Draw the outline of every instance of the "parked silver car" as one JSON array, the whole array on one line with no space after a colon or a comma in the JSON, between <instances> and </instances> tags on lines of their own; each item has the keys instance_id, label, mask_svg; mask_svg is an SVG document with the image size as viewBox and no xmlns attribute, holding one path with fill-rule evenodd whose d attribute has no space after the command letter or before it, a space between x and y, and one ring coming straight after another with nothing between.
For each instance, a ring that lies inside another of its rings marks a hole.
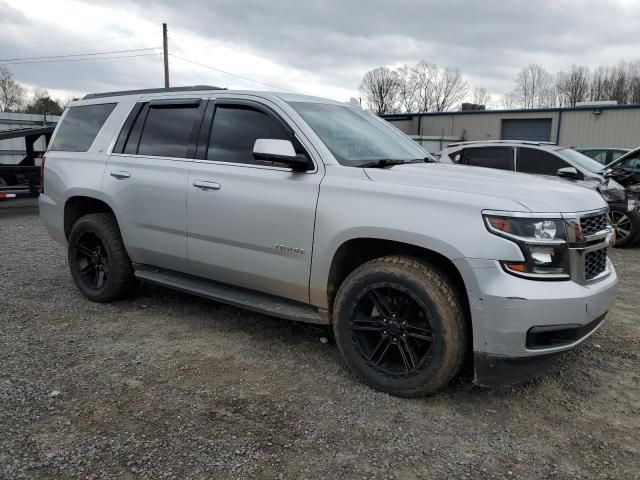
<instances>
[{"instance_id":1,"label":"parked silver car","mask_svg":"<svg viewBox=\"0 0 640 480\"><path fill-rule=\"evenodd\" d=\"M459 166L438 164L410 139L383 120L352 106L304 95L230 91L205 87L93 94L69 104L55 132L44 162L40 214L53 239L67 245L70 271L79 290L92 301L109 302L130 293L136 279L157 284L288 319L331 325L345 362L362 380L380 390L403 396L428 394L446 385L468 361L473 363L478 383L488 385L512 383L536 374L551 356L577 346L600 326L615 295L616 273L606 253L614 232L607 221L607 204L595 191L556 181L487 169L475 173Z\"/></svg>"}]
</instances>

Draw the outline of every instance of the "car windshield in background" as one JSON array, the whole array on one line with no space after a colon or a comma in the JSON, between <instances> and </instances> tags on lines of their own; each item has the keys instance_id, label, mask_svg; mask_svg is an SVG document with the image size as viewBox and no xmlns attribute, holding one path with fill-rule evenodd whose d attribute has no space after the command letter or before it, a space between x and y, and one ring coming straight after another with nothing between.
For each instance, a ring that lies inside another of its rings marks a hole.
<instances>
[{"instance_id":1,"label":"car windshield in background","mask_svg":"<svg viewBox=\"0 0 640 480\"><path fill-rule=\"evenodd\" d=\"M435 161L429 154L410 139L383 120L356 108L331 104L308 102L290 102L290 104L309 125L329 149L340 164L348 166L360 166L382 160L388 161L421 161L425 159Z\"/></svg>"},{"instance_id":2,"label":"car windshield in background","mask_svg":"<svg viewBox=\"0 0 640 480\"><path fill-rule=\"evenodd\" d=\"M599 162L581 153L571 149L558 149L556 153L569 160L575 163L589 171L593 173L599 173L603 170L604 166Z\"/></svg>"}]
</instances>

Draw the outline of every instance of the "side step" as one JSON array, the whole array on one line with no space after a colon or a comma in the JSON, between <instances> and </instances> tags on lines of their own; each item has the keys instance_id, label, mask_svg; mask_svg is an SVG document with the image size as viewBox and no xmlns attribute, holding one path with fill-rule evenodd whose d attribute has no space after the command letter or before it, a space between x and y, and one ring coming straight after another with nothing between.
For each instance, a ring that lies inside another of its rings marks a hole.
<instances>
[{"instance_id":1,"label":"side step","mask_svg":"<svg viewBox=\"0 0 640 480\"><path fill-rule=\"evenodd\" d=\"M317 324L330 324L325 311L306 304L263 293L224 284L176 272L164 270L144 265L134 264L135 276L140 280L174 289L180 291L197 295L209 299L261 313L291 320Z\"/></svg>"}]
</instances>

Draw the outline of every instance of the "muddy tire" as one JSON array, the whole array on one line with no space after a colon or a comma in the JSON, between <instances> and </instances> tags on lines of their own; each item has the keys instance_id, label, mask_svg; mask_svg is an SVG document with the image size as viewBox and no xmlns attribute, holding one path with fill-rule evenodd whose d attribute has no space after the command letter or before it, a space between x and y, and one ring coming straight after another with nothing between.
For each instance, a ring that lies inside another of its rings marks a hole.
<instances>
[{"instance_id":1,"label":"muddy tire","mask_svg":"<svg viewBox=\"0 0 640 480\"><path fill-rule=\"evenodd\" d=\"M333 308L334 333L337 345L347 365L363 381L374 388L394 395L406 397L428 395L445 386L461 370L467 351L468 330L462 302L447 275L432 265L418 258L399 256L388 256L366 262L351 273L340 286Z\"/></svg>"},{"instance_id":2,"label":"muddy tire","mask_svg":"<svg viewBox=\"0 0 640 480\"><path fill-rule=\"evenodd\" d=\"M90 300L96 302L109 302L123 297L131 291L135 284L135 280L131 263L123 243L117 223L113 215L106 213L98 213L84 216L77 220L73 226L69 237L68 250L68 258L71 274L78 289Z\"/></svg>"}]
</instances>

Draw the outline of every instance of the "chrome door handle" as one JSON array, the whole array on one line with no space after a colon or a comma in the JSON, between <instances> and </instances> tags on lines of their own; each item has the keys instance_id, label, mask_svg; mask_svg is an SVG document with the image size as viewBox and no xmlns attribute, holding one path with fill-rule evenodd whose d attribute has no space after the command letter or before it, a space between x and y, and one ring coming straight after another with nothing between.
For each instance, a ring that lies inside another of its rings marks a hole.
<instances>
[{"instance_id":1,"label":"chrome door handle","mask_svg":"<svg viewBox=\"0 0 640 480\"><path fill-rule=\"evenodd\" d=\"M129 172L125 171L119 171L115 170L110 172L110 175L113 177L120 179L130 178L131 174Z\"/></svg>"},{"instance_id":2,"label":"chrome door handle","mask_svg":"<svg viewBox=\"0 0 640 480\"><path fill-rule=\"evenodd\" d=\"M222 187L219 183L207 181L193 181L193 186L200 189L204 191L211 190L218 190Z\"/></svg>"}]
</instances>

